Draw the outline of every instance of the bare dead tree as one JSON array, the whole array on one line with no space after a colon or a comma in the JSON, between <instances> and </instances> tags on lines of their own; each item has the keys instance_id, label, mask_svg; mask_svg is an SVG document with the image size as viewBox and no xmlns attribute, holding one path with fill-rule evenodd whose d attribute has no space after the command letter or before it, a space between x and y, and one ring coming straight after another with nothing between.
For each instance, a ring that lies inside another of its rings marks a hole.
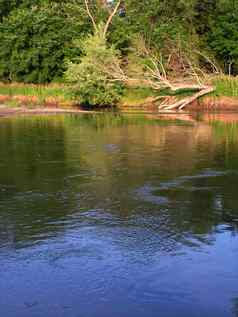
<instances>
[{"instance_id":1,"label":"bare dead tree","mask_svg":"<svg viewBox=\"0 0 238 317\"><path fill-rule=\"evenodd\" d=\"M169 88L171 91L176 92L180 90L190 90L195 91L194 95L187 97L172 103L163 103L159 106L159 110L163 109L167 111L174 110L181 110L199 98L212 92L215 90L214 87L203 82L207 81L206 75L200 68L193 64L187 56L184 57L183 66L184 72L183 77L176 81L174 78L170 79L168 75L161 59L156 57L153 53L148 50L147 51L151 65L152 66L147 66L147 77L151 79L150 83L152 88L159 90L162 88ZM168 56L168 61L171 59L171 55ZM168 98L166 101L168 102Z\"/></svg>"}]
</instances>

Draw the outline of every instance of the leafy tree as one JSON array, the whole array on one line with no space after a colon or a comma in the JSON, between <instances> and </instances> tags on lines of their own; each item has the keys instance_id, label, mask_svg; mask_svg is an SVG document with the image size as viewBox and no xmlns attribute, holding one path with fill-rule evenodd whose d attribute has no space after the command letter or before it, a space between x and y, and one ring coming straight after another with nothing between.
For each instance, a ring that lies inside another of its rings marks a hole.
<instances>
[{"instance_id":1,"label":"leafy tree","mask_svg":"<svg viewBox=\"0 0 238 317\"><path fill-rule=\"evenodd\" d=\"M217 5L217 9L215 13L216 16L211 23L211 29L207 36L207 44L210 48L215 56L218 60L224 67L224 70L229 73L236 74L238 73L238 3L233 0L220 0Z\"/></svg>"},{"instance_id":2,"label":"leafy tree","mask_svg":"<svg viewBox=\"0 0 238 317\"><path fill-rule=\"evenodd\" d=\"M5 17L0 25L0 58L1 62L0 67L0 76L1 80L6 80L39 83L44 83L61 78L64 71L64 58L73 58L79 54L79 50L72 45L72 39L82 36L90 30L89 22L82 9L77 7L76 13L75 8L68 4L57 3L49 4L43 3L43 4L27 7L20 7L11 11L9 15Z\"/></svg>"},{"instance_id":3,"label":"leafy tree","mask_svg":"<svg viewBox=\"0 0 238 317\"><path fill-rule=\"evenodd\" d=\"M143 0L139 2L136 0L126 0L126 15L130 22L134 31L143 34L146 39L150 40L156 44L156 37L154 37L154 33L158 33L157 29L162 25L169 25L170 29L174 28L174 32L176 31L178 23L179 22L181 26L187 27L189 24L188 32L192 31L191 30L192 11L193 7L191 1L177 0L165 1L167 0Z\"/></svg>"},{"instance_id":4,"label":"leafy tree","mask_svg":"<svg viewBox=\"0 0 238 317\"><path fill-rule=\"evenodd\" d=\"M6 0L0 0L0 21L2 21L3 17L7 16L10 12L12 10L16 7L21 3L21 0L10 0L12 1Z\"/></svg>"},{"instance_id":5,"label":"leafy tree","mask_svg":"<svg viewBox=\"0 0 238 317\"><path fill-rule=\"evenodd\" d=\"M120 84L113 80L111 72L115 64L119 63L119 58L118 53L112 46L108 46L106 39L103 35L102 25L95 34L89 36L83 41L75 43L82 48L83 55L77 63L69 62L67 71L66 72L66 78L73 86L72 91L75 98L85 105L98 106L114 105L119 100L122 90L122 88Z\"/></svg>"},{"instance_id":6,"label":"leafy tree","mask_svg":"<svg viewBox=\"0 0 238 317\"><path fill-rule=\"evenodd\" d=\"M193 58L191 46L216 58L225 71L238 74L238 0L139 0L121 0L119 8L107 33L107 42L123 55L124 62L126 65L133 49L133 40L139 36L145 39L147 47L159 51L164 57L169 56L179 47L180 51L186 51L186 56L190 54L189 59ZM61 80L65 70L65 59L74 62L81 53L81 40L76 47L72 44L74 39L86 39L93 29L83 0L0 0L0 80L5 80L40 83ZM97 25L101 20L105 22L108 15L118 1L110 1L110 6L108 0L87 0Z\"/></svg>"},{"instance_id":7,"label":"leafy tree","mask_svg":"<svg viewBox=\"0 0 238 317\"><path fill-rule=\"evenodd\" d=\"M123 16L122 17L118 15L114 19L114 21L109 30L108 35L108 42L114 45L116 49L120 50L123 54L124 55L126 55L131 48L132 44L132 40L134 36L134 33L131 27L127 18Z\"/></svg>"},{"instance_id":8,"label":"leafy tree","mask_svg":"<svg viewBox=\"0 0 238 317\"><path fill-rule=\"evenodd\" d=\"M214 19L215 19L217 6L218 1L216 0L207 0L199 1L201 0L196 0L194 4L193 21L196 31L200 36L206 35L207 33L211 31L211 25Z\"/></svg>"}]
</instances>

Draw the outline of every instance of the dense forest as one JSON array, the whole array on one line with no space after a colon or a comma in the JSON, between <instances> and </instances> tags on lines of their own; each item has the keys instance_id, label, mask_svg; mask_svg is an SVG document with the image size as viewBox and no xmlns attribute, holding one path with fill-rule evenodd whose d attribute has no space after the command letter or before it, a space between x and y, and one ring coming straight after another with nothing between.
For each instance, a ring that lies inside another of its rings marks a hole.
<instances>
[{"instance_id":1,"label":"dense forest","mask_svg":"<svg viewBox=\"0 0 238 317\"><path fill-rule=\"evenodd\" d=\"M155 81L149 81L148 70L151 78L159 79L160 86L171 86L166 77L174 78L178 76L185 77L192 74L198 81L203 74L219 72L235 75L238 73L238 2L234 0L130 0L119 1L93 0L70 0L66 1L58 0L0 0L0 80L6 82L43 83L68 81L78 85L77 92L87 102L94 104L106 102L111 103L117 98L126 83L130 85L141 79L147 79L151 86L156 85ZM92 87L97 93L98 99L94 100L90 97Z\"/></svg>"}]
</instances>

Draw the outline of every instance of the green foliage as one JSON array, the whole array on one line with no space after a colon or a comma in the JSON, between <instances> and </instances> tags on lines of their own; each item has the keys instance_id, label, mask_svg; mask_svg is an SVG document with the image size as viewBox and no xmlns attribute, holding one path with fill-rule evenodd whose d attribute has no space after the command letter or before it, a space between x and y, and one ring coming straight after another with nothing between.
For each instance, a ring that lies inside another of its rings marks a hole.
<instances>
[{"instance_id":1,"label":"green foliage","mask_svg":"<svg viewBox=\"0 0 238 317\"><path fill-rule=\"evenodd\" d=\"M193 21L195 28L197 33L202 36L209 33L211 30L211 25L214 19L214 15L216 11L218 1L216 0L207 0L199 1L201 0L196 0L194 4Z\"/></svg>"},{"instance_id":2,"label":"green foliage","mask_svg":"<svg viewBox=\"0 0 238 317\"><path fill-rule=\"evenodd\" d=\"M59 4L42 4L28 8L18 8L12 11L8 17L4 18L2 23L0 23L0 61L0 79L5 80L36 83L45 83L58 80L61 78L64 71L64 58L72 58L78 55L80 51L72 46L72 39L85 34L88 27L88 21L83 17L81 21L76 21L72 16L68 16L70 8L69 6L63 6Z\"/></svg>"},{"instance_id":3,"label":"green foliage","mask_svg":"<svg viewBox=\"0 0 238 317\"><path fill-rule=\"evenodd\" d=\"M76 63L69 62L66 76L67 81L73 84L72 92L75 98L79 100L82 104L94 106L99 106L114 105L119 100L122 89L121 85L112 81L110 70L113 66L115 62L118 62L119 57L117 52L114 48L107 45L106 40L103 36L102 26L94 35L89 36L83 41L77 41L76 44L82 48L83 55L80 60Z\"/></svg>"},{"instance_id":4,"label":"green foliage","mask_svg":"<svg viewBox=\"0 0 238 317\"><path fill-rule=\"evenodd\" d=\"M45 99L49 97L62 99L66 101L70 101L70 96L67 92L64 86L56 84L43 85L25 84L0 84L0 95L5 96L21 96L36 97L41 100Z\"/></svg>"},{"instance_id":5,"label":"green foliage","mask_svg":"<svg viewBox=\"0 0 238 317\"><path fill-rule=\"evenodd\" d=\"M127 54L131 47L132 43L133 33L129 23L127 19L116 16L109 30L108 38L108 42L113 44L115 48L119 50L125 55Z\"/></svg>"},{"instance_id":6,"label":"green foliage","mask_svg":"<svg viewBox=\"0 0 238 317\"><path fill-rule=\"evenodd\" d=\"M133 0L127 0L127 18L130 22L132 28L136 32L143 34L146 39L152 41L155 45L160 43L160 38L165 36L167 30L170 29L170 34L173 28L173 33L179 34L181 30L181 27L187 29L187 34L194 30L191 24L192 12L192 7L193 1L174 0L170 1L162 0L141 1ZM161 36L158 36L159 28L160 30ZM177 27L179 23L180 28ZM168 26L166 30L166 26Z\"/></svg>"},{"instance_id":7,"label":"green foliage","mask_svg":"<svg viewBox=\"0 0 238 317\"><path fill-rule=\"evenodd\" d=\"M109 45L102 55L106 52L117 55L108 48L112 46L121 53L126 64L133 50L133 39L139 36L144 37L148 49L159 50L166 59L179 48L179 52L189 57L190 61L194 58L192 50L198 50L205 53L216 60L224 71L238 74L238 0L139 0L124 0L118 14L114 16L107 35ZM87 42L87 36L92 30L91 22L87 14L83 1L67 0L0 0L0 80L37 83L45 83L53 81L61 81L65 70L65 60L70 60L73 64L77 64L77 60L82 54L81 40L76 47L72 40L79 39ZM101 21L105 22L108 12L105 6L105 1L89 0L90 7L97 24ZM91 86L102 87L98 83L105 83L100 70L99 75L94 67L87 70L90 74L95 73L99 79L96 84L92 78ZM98 58L97 52L87 52L83 57L95 54L94 59ZM209 67L205 62L199 61L201 66ZM175 63L174 63L177 74L179 69ZM109 88L116 86L110 82Z\"/></svg>"},{"instance_id":8,"label":"green foliage","mask_svg":"<svg viewBox=\"0 0 238 317\"><path fill-rule=\"evenodd\" d=\"M1 22L3 18L8 15L11 11L12 10L21 4L22 1L20 0L0 0L0 20Z\"/></svg>"},{"instance_id":9,"label":"green foliage","mask_svg":"<svg viewBox=\"0 0 238 317\"><path fill-rule=\"evenodd\" d=\"M218 13L212 24L211 31L208 35L208 43L214 54L217 58L220 63L224 65L224 69L227 73L238 74L238 4L231 5L229 6L227 2L222 8L218 9Z\"/></svg>"}]
</instances>

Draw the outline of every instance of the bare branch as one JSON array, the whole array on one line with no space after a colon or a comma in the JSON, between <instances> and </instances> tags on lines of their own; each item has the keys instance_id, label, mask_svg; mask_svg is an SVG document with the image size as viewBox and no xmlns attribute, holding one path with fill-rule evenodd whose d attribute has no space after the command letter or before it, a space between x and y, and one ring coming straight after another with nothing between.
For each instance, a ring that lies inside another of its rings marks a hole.
<instances>
[{"instance_id":1,"label":"bare branch","mask_svg":"<svg viewBox=\"0 0 238 317\"><path fill-rule=\"evenodd\" d=\"M215 63L216 62L213 62L211 58L203 53L197 50L195 50L195 54L196 53L202 57L210 64L213 69L213 72L217 74L221 74L222 72Z\"/></svg>"},{"instance_id":2,"label":"bare branch","mask_svg":"<svg viewBox=\"0 0 238 317\"><path fill-rule=\"evenodd\" d=\"M92 14L91 13L90 8L89 10L88 0L84 0L86 8L87 13L91 20L95 31L97 31L97 26L94 18Z\"/></svg>"},{"instance_id":3,"label":"bare branch","mask_svg":"<svg viewBox=\"0 0 238 317\"><path fill-rule=\"evenodd\" d=\"M163 109L167 111L172 110L181 110L186 106L190 104L199 98L210 93L214 91L214 88L209 86L205 86L201 89L201 87L200 86L200 90L195 94L189 97L184 98L172 104L168 105L163 104L159 109Z\"/></svg>"},{"instance_id":4,"label":"bare branch","mask_svg":"<svg viewBox=\"0 0 238 317\"><path fill-rule=\"evenodd\" d=\"M118 10L121 3L121 0L119 0L117 4L112 12L109 17L105 25L104 32L103 31L103 36L106 37L107 32L111 22L114 16L117 12L117 10Z\"/></svg>"}]
</instances>

